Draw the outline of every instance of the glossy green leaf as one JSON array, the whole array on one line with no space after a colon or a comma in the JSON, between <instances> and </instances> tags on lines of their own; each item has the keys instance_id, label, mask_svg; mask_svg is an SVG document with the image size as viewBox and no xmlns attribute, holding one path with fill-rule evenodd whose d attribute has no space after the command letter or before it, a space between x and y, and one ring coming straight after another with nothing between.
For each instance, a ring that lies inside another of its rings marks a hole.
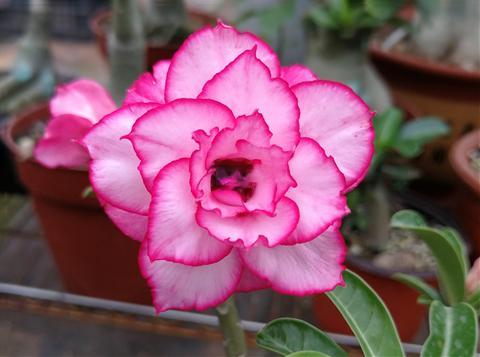
<instances>
[{"instance_id":1,"label":"glossy green leaf","mask_svg":"<svg viewBox=\"0 0 480 357\"><path fill-rule=\"evenodd\" d=\"M420 278L415 276L401 273L397 273L392 276L395 280L397 280L403 283L426 297L431 300L440 300L441 302L441 297L437 290Z\"/></svg>"},{"instance_id":2,"label":"glossy green leaf","mask_svg":"<svg viewBox=\"0 0 480 357\"><path fill-rule=\"evenodd\" d=\"M430 334L423 347L421 357L448 357L452 356L459 357L473 357L477 346L478 332L477 317L475 312L471 306L465 303L461 303L452 307L445 306L438 301L434 301L431 305L429 315Z\"/></svg>"},{"instance_id":3,"label":"glossy green leaf","mask_svg":"<svg viewBox=\"0 0 480 357\"><path fill-rule=\"evenodd\" d=\"M466 277L465 268L465 257L461 255L459 247L462 243L452 241L457 238L440 230L428 227L422 216L413 210L403 210L394 214L391 219L391 226L394 228L405 229L413 232L428 245L436 260L440 286L447 303L452 305L463 301L465 294L465 281Z\"/></svg>"},{"instance_id":4,"label":"glossy green leaf","mask_svg":"<svg viewBox=\"0 0 480 357\"><path fill-rule=\"evenodd\" d=\"M300 352L295 352L288 355L286 356L289 357L331 357L328 355L320 352L314 351L298 351Z\"/></svg>"},{"instance_id":5,"label":"glossy green leaf","mask_svg":"<svg viewBox=\"0 0 480 357\"><path fill-rule=\"evenodd\" d=\"M412 158L417 156L422 153L424 145L449 133L450 130L448 125L443 122L440 118L434 117L423 117L410 121L403 125L396 140L394 147L399 153L408 158Z\"/></svg>"},{"instance_id":6,"label":"glossy green leaf","mask_svg":"<svg viewBox=\"0 0 480 357\"><path fill-rule=\"evenodd\" d=\"M449 239L451 243L454 247L458 255L463 258L464 268L465 274L468 274L470 267L469 261L467 258L467 253L466 248L460 235L456 230L450 227L443 227L439 229L447 239Z\"/></svg>"},{"instance_id":7,"label":"glossy green leaf","mask_svg":"<svg viewBox=\"0 0 480 357\"><path fill-rule=\"evenodd\" d=\"M326 294L336 306L354 333L358 340L365 356L388 356L395 357L404 355L398 334L391 316L388 310L381 299L368 285L362 278L352 272L347 270L343 274L345 282L345 287L338 287L334 290Z\"/></svg>"},{"instance_id":8,"label":"glossy green leaf","mask_svg":"<svg viewBox=\"0 0 480 357\"><path fill-rule=\"evenodd\" d=\"M263 348L283 355L287 355L295 352L304 351L314 351L321 352L334 357L346 357L347 353L326 334L314 326L304 321L291 318L280 318L270 322L257 334L256 339L257 345Z\"/></svg>"}]
</instances>

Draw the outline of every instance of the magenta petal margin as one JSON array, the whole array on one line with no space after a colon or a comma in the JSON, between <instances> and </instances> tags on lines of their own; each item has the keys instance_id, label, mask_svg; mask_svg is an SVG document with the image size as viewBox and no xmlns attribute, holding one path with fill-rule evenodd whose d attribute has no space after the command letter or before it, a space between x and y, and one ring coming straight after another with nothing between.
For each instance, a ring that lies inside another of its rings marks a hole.
<instances>
[{"instance_id":1,"label":"magenta petal margin","mask_svg":"<svg viewBox=\"0 0 480 357\"><path fill-rule=\"evenodd\" d=\"M300 296L325 292L343 284L342 276L346 247L339 230L342 218L349 213L345 195L363 179L373 154L372 112L360 97L343 84L319 80L311 70L301 64L282 68L274 51L255 35L241 32L220 22L217 26L204 28L191 35L169 62L159 62L152 73L143 74L129 90L124 105L118 110L106 116L92 128L82 141L90 156L90 177L95 191L104 203L107 213L125 234L142 242L139 257L140 270L152 290L153 302L158 312L170 309L201 310L218 305L236 291L250 291L269 288L282 293Z\"/></svg>"}]
</instances>

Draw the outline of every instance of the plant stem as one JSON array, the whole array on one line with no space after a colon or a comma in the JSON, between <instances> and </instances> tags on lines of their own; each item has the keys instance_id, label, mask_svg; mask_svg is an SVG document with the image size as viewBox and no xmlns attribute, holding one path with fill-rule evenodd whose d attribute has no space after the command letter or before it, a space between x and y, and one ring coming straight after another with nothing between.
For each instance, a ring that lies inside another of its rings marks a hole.
<instances>
[{"instance_id":1,"label":"plant stem","mask_svg":"<svg viewBox=\"0 0 480 357\"><path fill-rule=\"evenodd\" d=\"M236 308L233 296L227 300L216 308L220 327L224 337L224 344L227 357L235 357L246 356L246 348L245 335L240 323L238 312Z\"/></svg>"},{"instance_id":2,"label":"plant stem","mask_svg":"<svg viewBox=\"0 0 480 357\"><path fill-rule=\"evenodd\" d=\"M110 87L112 95L116 102L120 104L124 97L127 89L143 71L145 66L145 54L146 50L143 30L143 26L138 5L136 0L113 0L113 24L108 37L108 46L110 65Z\"/></svg>"}]
</instances>

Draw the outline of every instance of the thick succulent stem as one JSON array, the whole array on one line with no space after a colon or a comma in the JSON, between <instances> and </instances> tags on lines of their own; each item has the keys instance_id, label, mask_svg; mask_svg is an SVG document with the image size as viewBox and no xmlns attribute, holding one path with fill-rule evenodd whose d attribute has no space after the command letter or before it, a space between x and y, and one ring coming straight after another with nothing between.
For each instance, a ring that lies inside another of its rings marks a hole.
<instances>
[{"instance_id":1,"label":"thick succulent stem","mask_svg":"<svg viewBox=\"0 0 480 357\"><path fill-rule=\"evenodd\" d=\"M153 42L157 45L163 45L169 42L178 30L185 24L186 14L184 3L180 0L150 0L148 10L145 17L146 21L147 36L149 40Z\"/></svg>"},{"instance_id":2,"label":"thick succulent stem","mask_svg":"<svg viewBox=\"0 0 480 357\"><path fill-rule=\"evenodd\" d=\"M369 224L365 236L365 245L377 251L381 250L387 243L389 238L391 213L388 194L387 190L382 181L378 181L366 194L366 212Z\"/></svg>"},{"instance_id":3,"label":"thick succulent stem","mask_svg":"<svg viewBox=\"0 0 480 357\"><path fill-rule=\"evenodd\" d=\"M231 297L216 308L220 326L224 337L224 344L227 357L235 357L246 356L246 346L245 335L240 323L238 312L235 305L234 298Z\"/></svg>"},{"instance_id":4,"label":"thick succulent stem","mask_svg":"<svg viewBox=\"0 0 480 357\"><path fill-rule=\"evenodd\" d=\"M52 93L54 85L54 77L49 48L48 44L49 34L49 4L47 0L30 0L30 8L29 19L26 31L19 41L17 55L11 72L0 80L0 111L15 111L35 100L46 98Z\"/></svg>"},{"instance_id":5,"label":"thick succulent stem","mask_svg":"<svg viewBox=\"0 0 480 357\"><path fill-rule=\"evenodd\" d=\"M124 97L127 89L144 70L145 66L145 56L146 48L140 11L136 0L113 0L113 24L108 37L108 47L110 63L110 87L113 97L119 105Z\"/></svg>"}]
</instances>

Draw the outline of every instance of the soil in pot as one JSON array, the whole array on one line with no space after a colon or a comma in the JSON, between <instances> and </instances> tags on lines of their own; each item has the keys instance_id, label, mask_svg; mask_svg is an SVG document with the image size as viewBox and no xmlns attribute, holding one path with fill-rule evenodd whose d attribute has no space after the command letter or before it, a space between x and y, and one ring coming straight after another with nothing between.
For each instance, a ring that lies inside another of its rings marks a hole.
<instances>
[{"instance_id":1,"label":"soil in pot","mask_svg":"<svg viewBox=\"0 0 480 357\"><path fill-rule=\"evenodd\" d=\"M419 293L390 277L395 273L401 272L414 275L422 278L432 285L436 286L435 265L434 260L425 244L410 234L404 232L392 231L390 239L387 245L382 251L376 254L366 250L359 249L357 245L352 244L346 262L346 266L361 276L382 298L389 309L397 326L402 341L412 341L417 337L426 317L427 311L426 307L417 303ZM327 331L346 334L353 334L336 308L326 296L323 294L315 296L314 301L315 315L320 327ZM456 227L456 225L447 214L428 202L406 193L405 197L398 197L398 205L403 208L412 208L422 213L433 224Z\"/></svg>"},{"instance_id":2,"label":"soil in pot","mask_svg":"<svg viewBox=\"0 0 480 357\"><path fill-rule=\"evenodd\" d=\"M150 293L138 270L137 257L139 244L124 236L107 217L97 199L91 196L85 198L81 195L89 185L88 172L84 170L50 169L43 167L30 158L25 158L19 143L32 136L36 125L49 117L48 105L42 105L20 115L10 123L7 129L6 142L16 157L17 170L23 183L31 195L33 204L41 224L43 232L60 273L64 285L67 291L85 295L144 304L151 303Z\"/></svg>"}]
</instances>

